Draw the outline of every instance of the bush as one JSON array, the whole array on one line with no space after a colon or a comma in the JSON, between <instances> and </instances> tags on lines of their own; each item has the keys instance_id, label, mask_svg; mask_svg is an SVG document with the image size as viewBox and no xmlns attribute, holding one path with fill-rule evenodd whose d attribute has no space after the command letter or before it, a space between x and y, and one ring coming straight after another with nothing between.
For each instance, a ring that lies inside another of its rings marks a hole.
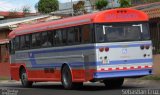
<instances>
[{"instance_id":1,"label":"bush","mask_svg":"<svg viewBox=\"0 0 160 95\"><path fill-rule=\"evenodd\" d=\"M100 10L104 9L108 4L108 1L106 0L100 0L95 3L97 9Z\"/></svg>"}]
</instances>

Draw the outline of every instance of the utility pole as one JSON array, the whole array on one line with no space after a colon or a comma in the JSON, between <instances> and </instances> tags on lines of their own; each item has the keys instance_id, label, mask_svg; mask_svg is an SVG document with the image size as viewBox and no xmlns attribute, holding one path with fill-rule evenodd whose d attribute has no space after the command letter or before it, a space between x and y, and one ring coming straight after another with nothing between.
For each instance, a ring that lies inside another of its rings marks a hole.
<instances>
[{"instance_id":1,"label":"utility pole","mask_svg":"<svg viewBox=\"0 0 160 95\"><path fill-rule=\"evenodd\" d=\"M71 9L72 11L71 12L73 17L73 1L71 0Z\"/></svg>"}]
</instances>

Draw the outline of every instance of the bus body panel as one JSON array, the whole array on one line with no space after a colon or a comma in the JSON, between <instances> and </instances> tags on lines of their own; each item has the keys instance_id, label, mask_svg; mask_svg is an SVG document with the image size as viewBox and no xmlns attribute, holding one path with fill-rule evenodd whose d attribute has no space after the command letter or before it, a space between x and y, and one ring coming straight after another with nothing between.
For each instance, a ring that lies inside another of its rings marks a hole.
<instances>
[{"instance_id":1,"label":"bus body panel","mask_svg":"<svg viewBox=\"0 0 160 95\"><path fill-rule=\"evenodd\" d=\"M15 61L16 59L15 66L16 64L19 68L20 63L25 63L26 67L27 71L28 69L28 74L29 80L35 80L36 82L36 78L40 80L47 80L60 81L61 79L61 69L63 64L68 64L68 66L69 66L73 76L73 81L87 81L94 77L92 76L94 75L90 74L91 72L95 71L95 65L94 65L96 60L95 56L95 52L94 45L80 45L78 46L73 46L59 47L52 49L53 48L40 49L36 49L23 51L19 51L15 52ZM15 75L10 74L13 76ZM93 64L90 64L91 63ZM18 68L17 69L18 71Z\"/></svg>"},{"instance_id":2,"label":"bus body panel","mask_svg":"<svg viewBox=\"0 0 160 95\"><path fill-rule=\"evenodd\" d=\"M61 79L61 69L63 64L65 63L69 65L72 73L73 78L72 76L73 81L77 82L78 81L87 81L99 78L124 77L133 77L147 75L151 74L152 62L151 41L142 41L144 42L138 41L140 42L129 42L103 43L81 46L83 45L61 47L47 49L39 50L41 49L30 50L22 51L24 52L19 51L15 53L17 66L17 70L19 70L18 67L20 67L21 63L25 63L26 69L28 70L28 74L29 80L47 81L60 81ZM144 46L142 45L148 45L151 47L148 49L141 50L140 46ZM106 51L100 52L99 49L102 48L107 48L105 47L109 47L109 51L105 52ZM14 76L18 73L11 74L13 76ZM146 54L146 57L143 56ZM107 57L106 61L105 57ZM10 70L13 70L13 66L12 69Z\"/></svg>"},{"instance_id":3,"label":"bus body panel","mask_svg":"<svg viewBox=\"0 0 160 95\"><path fill-rule=\"evenodd\" d=\"M72 77L72 82L82 82L98 80L104 80L110 78L120 78L143 76L152 74L152 65L153 61L152 56L152 45L151 41L148 36L149 30L147 25L148 19L147 15L144 12L133 9L125 8L120 8L116 9L108 10L91 14L68 18L63 19L54 21L46 22L33 25L28 25L17 29L13 31L8 36L12 39L11 44L11 78L15 80L19 80L21 67L24 67L27 73L28 79L30 81L36 82L49 81L61 81L61 71L63 66L66 65L69 67ZM50 42L50 45L43 46L42 43L45 42ZM116 31L114 30L118 30L115 38L114 38ZM121 34L117 33L121 31ZM121 39L125 37L127 39Z\"/></svg>"},{"instance_id":4,"label":"bus body panel","mask_svg":"<svg viewBox=\"0 0 160 95\"><path fill-rule=\"evenodd\" d=\"M152 54L152 45L151 41L139 41L134 42L122 42L108 43L97 44L98 50L97 48L97 71L94 76L96 78L105 78L122 77L128 77L141 76L148 75L152 74L152 67L153 63ZM104 47L104 51L102 52L98 49L100 49ZM109 48L109 49L106 53L105 48ZM141 49L142 46L144 46L144 49ZM150 47L146 49L145 46Z\"/></svg>"}]
</instances>

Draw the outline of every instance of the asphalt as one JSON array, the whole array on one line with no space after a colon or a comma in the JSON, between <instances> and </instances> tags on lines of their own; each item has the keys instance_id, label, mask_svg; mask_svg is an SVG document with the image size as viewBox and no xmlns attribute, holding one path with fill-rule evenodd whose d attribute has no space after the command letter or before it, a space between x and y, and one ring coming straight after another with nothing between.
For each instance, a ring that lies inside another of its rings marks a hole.
<instances>
[{"instance_id":1,"label":"asphalt","mask_svg":"<svg viewBox=\"0 0 160 95\"><path fill-rule=\"evenodd\" d=\"M0 95L160 95L160 86L160 81L150 80L146 80L132 79L129 79L125 80L124 84L122 87L122 88L115 89L111 89L105 88L104 84L100 83L90 83L88 82L84 84L83 88L70 90L64 90L61 84L62 83L56 82L51 82L35 83L32 88L24 88L22 87L20 82L7 80L0 81L0 91L1 89ZM145 90L150 89L151 91L158 90L159 92L157 93L151 94L153 93L145 94L138 94L132 93L128 94L124 93L125 91L132 90L138 90L136 89ZM7 94L8 93L10 94Z\"/></svg>"}]
</instances>

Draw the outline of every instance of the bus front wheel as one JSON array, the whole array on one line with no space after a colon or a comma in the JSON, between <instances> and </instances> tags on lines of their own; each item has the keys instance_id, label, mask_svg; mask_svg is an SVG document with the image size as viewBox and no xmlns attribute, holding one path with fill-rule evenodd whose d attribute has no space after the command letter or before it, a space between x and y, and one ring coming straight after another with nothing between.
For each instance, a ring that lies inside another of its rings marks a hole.
<instances>
[{"instance_id":1,"label":"bus front wheel","mask_svg":"<svg viewBox=\"0 0 160 95\"><path fill-rule=\"evenodd\" d=\"M125 78L114 78L112 79L107 79L103 80L104 83L107 88L119 88L123 85L124 79Z\"/></svg>"},{"instance_id":2,"label":"bus front wheel","mask_svg":"<svg viewBox=\"0 0 160 95\"><path fill-rule=\"evenodd\" d=\"M28 81L28 77L26 73L26 70L24 69L22 69L20 74L21 82L23 87L31 87L33 83L34 82Z\"/></svg>"}]
</instances>

